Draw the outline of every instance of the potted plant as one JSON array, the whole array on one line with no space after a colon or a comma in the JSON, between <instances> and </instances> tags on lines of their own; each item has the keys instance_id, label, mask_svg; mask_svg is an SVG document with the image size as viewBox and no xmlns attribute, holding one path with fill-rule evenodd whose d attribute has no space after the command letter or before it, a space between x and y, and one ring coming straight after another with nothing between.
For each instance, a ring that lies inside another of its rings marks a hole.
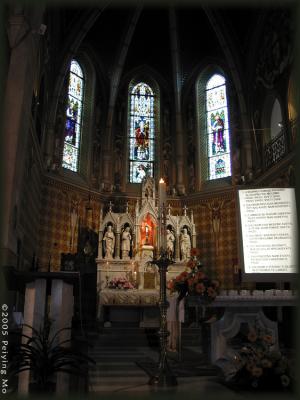
<instances>
[{"instance_id":1,"label":"potted plant","mask_svg":"<svg viewBox=\"0 0 300 400\"><path fill-rule=\"evenodd\" d=\"M87 366L89 362L96 363L91 358L72 346L72 339L63 340L59 340L59 336L61 332L72 329L70 328L62 328L52 335L50 330L51 326L51 321L47 318L43 327L38 330L28 325L23 324L33 331L31 337L21 333L15 333L19 336L19 345L16 346L10 358L9 369L9 378L11 379L23 371L28 370L32 372L33 381L30 385L30 390L34 392L51 392L55 391L55 373L62 372L81 376L87 373Z\"/></svg>"},{"instance_id":2,"label":"potted plant","mask_svg":"<svg viewBox=\"0 0 300 400\"><path fill-rule=\"evenodd\" d=\"M245 332L241 331L240 334L242 339L239 345L232 349L225 355L217 361L216 365L220 367L222 371L223 382L230 386L265 390L292 389L294 381L294 371L292 359L283 354L284 353L275 347L272 333L256 324L256 325L248 328Z\"/></svg>"}]
</instances>

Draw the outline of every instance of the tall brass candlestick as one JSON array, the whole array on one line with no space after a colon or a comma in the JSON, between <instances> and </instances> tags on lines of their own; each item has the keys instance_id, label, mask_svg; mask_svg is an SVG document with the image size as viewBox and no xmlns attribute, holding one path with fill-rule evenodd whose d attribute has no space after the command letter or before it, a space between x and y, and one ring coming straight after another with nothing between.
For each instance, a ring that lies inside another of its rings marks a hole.
<instances>
[{"instance_id":1,"label":"tall brass candlestick","mask_svg":"<svg viewBox=\"0 0 300 400\"><path fill-rule=\"evenodd\" d=\"M167 345L168 337L170 333L167 329L167 309L169 305L166 295L166 275L168 268L168 266L175 262L168 258L166 251L160 253L160 257L157 259L153 259L152 264L156 264L158 266L160 277L160 298L159 302L160 314L160 329L158 332L160 343L160 353L157 371L150 379L149 382L150 385L165 386L177 386L177 381L176 377L173 373L169 366L167 359Z\"/></svg>"},{"instance_id":2,"label":"tall brass candlestick","mask_svg":"<svg viewBox=\"0 0 300 400\"><path fill-rule=\"evenodd\" d=\"M161 178L159 182L159 211L158 209L159 215L159 244L161 250L165 250L166 245L165 240L165 216L166 196L166 184L162 178Z\"/></svg>"},{"instance_id":3,"label":"tall brass candlestick","mask_svg":"<svg viewBox=\"0 0 300 400\"><path fill-rule=\"evenodd\" d=\"M160 343L160 354L157 371L150 379L149 384L160 386L173 386L177 385L177 380L170 368L167 361L167 343L169 334L170 334L167 328L167 309L169 305L166 294L166 275L168 268L168 266L174 262L168 258L166 250L165 225L166 193L166 184L163 179L160 179L159 184L159 221L160 249L158 259L156 256L151 263L158 266L160 277L160 297L159 301L160 315L160 328L158 332Z\"/></svg>"}]
</instances>

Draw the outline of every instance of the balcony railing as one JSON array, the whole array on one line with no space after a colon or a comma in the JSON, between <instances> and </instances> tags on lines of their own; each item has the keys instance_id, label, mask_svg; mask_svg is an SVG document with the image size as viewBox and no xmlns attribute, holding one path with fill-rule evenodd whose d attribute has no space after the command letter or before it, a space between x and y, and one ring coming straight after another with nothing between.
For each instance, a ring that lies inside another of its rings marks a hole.
<instances>
[{"instance_id":1,"label":"balcony railing","mask_svg":"<svg viewBox=\"0 0 300 400\"><path fill-rule=\"evenodd\" d=\"M285 136L284 131L281 131L278 135L269 142L265 147L265 168L267 169L269 168L276 163L281 159L287 154L287 149Z\"/></svg>"}]
</instances>

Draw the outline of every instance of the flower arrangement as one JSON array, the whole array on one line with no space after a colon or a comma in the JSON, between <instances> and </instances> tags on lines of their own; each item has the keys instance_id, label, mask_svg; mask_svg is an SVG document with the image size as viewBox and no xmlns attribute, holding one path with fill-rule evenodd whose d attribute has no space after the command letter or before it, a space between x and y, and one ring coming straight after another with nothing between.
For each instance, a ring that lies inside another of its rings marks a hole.
<instances>
[{"instance_id":1,"label":"flower arrangement","mask_svg":"<svg viewBox=\"0 0 300 400\"><path fill-rule=\"evenodd\" d=\"M198 258L199 254L199 249L191 249L191 257L187 264L187 269L181 273L175 278L168 281L167 288L172 292L176 291L180 293L180 297L184 297L186 294L200 296L204 302L210 303L214 300L218 293L219 287L219 281L210 279L203 271L203 266Z\"/></svg>"},{"instance_id":2,"label":"flower arrangement","mask_svg":"<svg viewBox=\"0 0 300 400\"><path fill-rule=\"evenodd\" d=\"M252 388L286 388L291 387L293 379L293 373L292 362L280 351L275 349L273 336L266 330L255 327L250 327L247 333L241 334L244 339L240 348L221 360L217 363L223 370L225 381L237 385L248 386Z\"/></svg>"},{"instance_id":3,"label":"flower arrangement","mask_svg":"<svg viewBox=\"0 0 300 400\"><path fill-rule=\"evenodd\" d=\"M119 289L124 290L133 289L135 288L133 284L125 277L115 277L108 282L108 288L111 289Z\"/></svg>"}]
</instances>

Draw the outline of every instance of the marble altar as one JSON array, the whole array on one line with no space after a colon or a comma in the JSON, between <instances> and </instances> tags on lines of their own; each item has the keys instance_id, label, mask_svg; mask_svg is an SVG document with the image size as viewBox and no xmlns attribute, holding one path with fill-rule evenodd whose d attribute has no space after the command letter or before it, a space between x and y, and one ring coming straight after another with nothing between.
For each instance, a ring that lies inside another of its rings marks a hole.
<instances>
[{"instance_id":1,"label":"marble altar","mask_svg":"<svg viewBox=\"0 0 300 400\"><path fill-rule=\"evenodd\" d=\"M100 215L98 253L96 260L97 266L97 285L99 296L104 289L108 288L110 280L116 277L125 277L139 290L159 288L159 277L157 267L149 263L157 253L162 244L162 239L159 234L159 210L154 179L147 176L142 182L141 197L136 202L135 209L130 211L127 203L125 212L113 212L113 205L109 203L109 209L104 217L102 209ZM185 246L183 252L181 244L186 237L190 243L190 247L196 247L196 233L193 214L187 215L187 208L184 207L182 215L172 215L172 210L170 204L165 211L166 236L172 234L173 245L170 249L171 257L176 263L169 267L168 280L176 276L186 268L186 261L190 254L187 254L189 247ZM153 274L153 279L150 279L150 274Z\"/></svg>"}]
</instances>

